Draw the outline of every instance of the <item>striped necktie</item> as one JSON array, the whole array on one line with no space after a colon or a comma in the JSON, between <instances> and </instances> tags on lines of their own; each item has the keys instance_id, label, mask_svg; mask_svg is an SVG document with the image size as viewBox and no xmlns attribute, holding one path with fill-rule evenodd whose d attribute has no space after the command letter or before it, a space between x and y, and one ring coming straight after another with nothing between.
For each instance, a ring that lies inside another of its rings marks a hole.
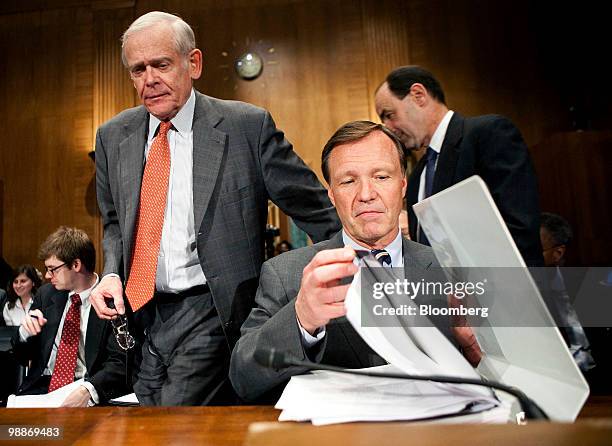
<instances>
[{"instance_id":1,"label":"striped necktie","mask_svg":"<svg viewBox=\"0 0 612 446\"><path fill-rule=\"evenodd\" d=\"M382 266L392 266L390 254L385 250L383 249L374 249L376 250L371 250L371 253Z\"/></svg>"}]
</instances>

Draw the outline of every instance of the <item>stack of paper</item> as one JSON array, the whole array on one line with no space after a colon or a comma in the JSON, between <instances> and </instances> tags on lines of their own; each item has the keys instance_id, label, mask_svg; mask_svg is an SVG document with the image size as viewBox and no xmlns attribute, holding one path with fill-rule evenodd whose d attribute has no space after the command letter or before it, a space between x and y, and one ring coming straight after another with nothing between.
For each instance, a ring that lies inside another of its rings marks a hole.
<instances>
[{"instance_id":1,"label":"stack of paper","mask_svg":"<svg viewBox=\"0 0 612 446\"><path fill-rule=\"evenodd\" d=\"M455 386L422 381L414 381L351 375L322 371L316 371L310 374L292 377L276 406L277 409L283 409L278 421L311 421L315 425L321 425L359 421L381 421L426 419L451 415L477 413L500 405L501 409L493 413L488 417L481 417L477 421L504 422L508 420L510 407L501 403L494 397L478 395ZM388 365L367 370L395 373L400 372L397 368Z\"/></svg>"},{"instance_id":2,"label":"stack of paper","mask_svg":"<svg viewBox=\"0 0 612 446\"><path fill-rule=\"evenodd\" d=\"M358 421L379 421L427 419L451 415L478 413L496 407L500 408L489 416L470 421L507 422L510 412L510 405L501 403L489 388L470 385L455 385L421 381L351 375L322 371L316 371L310 374L292 377L275 408L283 409L278 421L311 421L316 425ZM478 379L478 374L463 357L435 327L391 327L363 326L361 318L361 271L355 275L346 297L347 318L363 339L391 365L367 369L389 373L400 373L420 375L442 375Z\"/></svg>"}]
</instances>

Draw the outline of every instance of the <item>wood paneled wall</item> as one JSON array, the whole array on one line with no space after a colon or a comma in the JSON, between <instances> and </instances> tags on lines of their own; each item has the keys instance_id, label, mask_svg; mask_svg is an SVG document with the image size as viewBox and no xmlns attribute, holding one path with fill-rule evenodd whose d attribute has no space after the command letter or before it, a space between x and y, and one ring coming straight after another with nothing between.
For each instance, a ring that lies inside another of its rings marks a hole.
<instances>
[{"instance_id":1,"label":"wood paneled wall","mask_svg":"<svg viewBox=\"0 0 612 446\"><path fill-rule=\"evenodd\" d=\"M247 101L268 108L306 162L320 175L319 158L322 145L338 126L351 119L376 119L372 94L393 66L419 63L435 72L444 85L450 107L466 114L499 113L509 116L520 128L530 146L554 132L572 130L568 107L577 103L600 129L610 128L611 110L610 93L588 84L586 73L597 73L588 54L597 54L606 40L597 41L590 26L572 23L574 9L568 8L566 14L549 21L550 10L540 2L521 0L510 2L428 0L230 0L223 2L208 0L33 0L29 2L9 1L0 4L0 49L4 57L0 67L0 127L0 181L4 183L1 234L4 257L12 264L34 261L39 243L60 224L77 225L92 235L99 249L101 236L94 190L94 165L86 155L93 147L96 127L117 112L137 102L128 77L120 62L119 37L134 17L157 8L181 15L194 27L199 46L204 52L204 74L195 87L213 96ZM252 82L238 79L232 66L236 57L246 50L256 50L265 60L263 75ZM559 58L564 52L558 43L570 45L578 65Z\"/></svg>"},{"instance_id":2,"label":"wood paneled wall","mask_svg":"<svg viewBox=\"0 0 612 446\"><path fill-rule=\"evenodd\" d=\"M93 65L93 52L92 13L89 6L0 15L0 51L3 55L0 86L0 130L2 134L0 176L4 183L3 218L3 255L10 264L35 263L38 246L51 231L62 224L79 226L91 234L95 234L96 206L93 193L94 167L87 154L91 148Z\"/></svg>"}]
</instances>

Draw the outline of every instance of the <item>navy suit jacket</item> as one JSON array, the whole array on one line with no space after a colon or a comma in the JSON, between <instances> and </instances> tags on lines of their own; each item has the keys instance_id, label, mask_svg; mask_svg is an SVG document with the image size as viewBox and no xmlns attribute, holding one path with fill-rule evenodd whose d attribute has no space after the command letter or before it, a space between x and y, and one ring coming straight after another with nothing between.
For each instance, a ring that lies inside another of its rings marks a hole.
<instances>
[{"instance_id":1,"label":"navy suit jacket","mask_svg":"<svg viewBox=\"0 0 612 446\"><path fill-rule=\"evenodd\" d=\"M539 234L540 222L540 213L537 181L527 147L519 131L507 118L496 115L487 115L469 118L454 113L450 121L439 156L434 177L433 194L443 190L473 175L479 175L485 182L519 250L528 266L543 266L542 251ZM419 181L427 160L423 157L417 164L410 176L408 184L407 201L410 235L413 240L417 240L417 218L411 206L418 202Z\"/></svg>"}]
</instances>

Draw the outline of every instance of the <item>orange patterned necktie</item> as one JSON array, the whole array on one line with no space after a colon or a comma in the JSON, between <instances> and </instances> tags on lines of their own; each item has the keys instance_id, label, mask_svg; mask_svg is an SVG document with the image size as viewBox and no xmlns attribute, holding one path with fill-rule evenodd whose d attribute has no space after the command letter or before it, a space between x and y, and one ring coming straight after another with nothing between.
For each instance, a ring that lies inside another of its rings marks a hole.
<instances>
[{"instance_id":1,"label":"orange patterned necktie","mask_svg":"<svg viewBox=\"0 0 612 446\"><path fill-rule=\"evenodd\" d=\"M145 166L141 188L140 205L135 231L135 241L132 253L132 262L125 292L132 309L136 311L146 304L152 297L155 289L155 281L161 236L164 220L170 171L170 149L167 134L172 125L171 122L161 122L158 133L153 141Z\"/></svg>"},{"instance_id":2,"label":"orange patterned necktie","mask_svg":"<svg viewBox=\"0 0 612 446\"><path fill-rule=\"evenodd\" d=\"M64 323L60 343L58 349L54 368L48 391L51 392L59 388L74 382L77 357L80 335L80 314L81 300L78 294L71 295L72 304L68 310Z\"/></svg>"}]
</instances>

